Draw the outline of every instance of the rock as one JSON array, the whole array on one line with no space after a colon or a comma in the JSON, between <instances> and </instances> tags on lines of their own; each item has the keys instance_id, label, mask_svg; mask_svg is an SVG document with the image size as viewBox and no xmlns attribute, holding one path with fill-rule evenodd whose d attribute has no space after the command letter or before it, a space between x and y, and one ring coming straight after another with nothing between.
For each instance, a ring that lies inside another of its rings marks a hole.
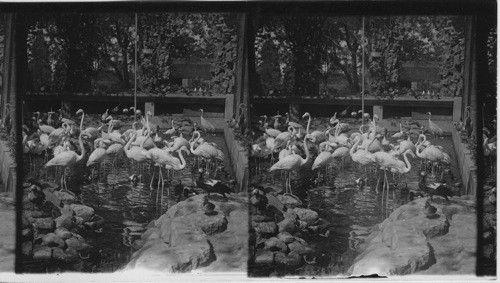
<instances>
[{"instance_id":1,"label":"rock","mask_svg":"<svg viewBox=\"0 0 500 283\"><path fill-rule=\"evenodd\" d=\"M294 252L290 252L287 256L284 252L276 252L275 255L275 262L278 264L283 265L287 267L295 267L299 265L301 260L300 256Z\"/></svg>"},{"instance_id":2,"label":"rock","mask_svg":"<svg viewBox=\"0 0 500 283\"><path fill-rule=\"evenodd\" d=\"M284 205L287 207L292 208L298 207L302 206L302 202L299 200L291 196L287 195L278 195L277 199Z\"/></svg>"},{"instance_id":3,"label":"rock","mask_svg":"<svg viewBox=\"0 0 500 283\"><path fill-rule=\"evenodd\" d=\"M300 220L297 221L298 225L298 228L304 230L302 229L306 229L308 226L307 222Z\"/></svg>"},{"instance_id":4,"label":"rock","mask_svg":"<svg viewBox=\"0 0 500 283\"><path fill-rule=\"evenodd\" d=\"M91 229L96 229L102 227L104 224L104 218L96 214L92 220L92 221L87 222L85 223L88 228Z\"/></svg>"},{"instance_id":5,"label":"rock","mask_svg":"<svg viewBox=\"0 0 500 283\"><path fill-rule=\"evenodd\" d=\"M419 224L414 225L422 230L425 236L432 238L439 236L444 235L448 232L450 224L449 223L447 219L443 217L439 217L434 219L428 219L422 216L421 220L422 219L426 219L424 221Z\"/></svg>"},{"instance_id":6,"label":"rock","mask_svg":"<svg viewBox=\"0 0 500 283\"><path fill-rule=\"evenodd\" d=\"M44 192L46 201L51 202L54 206L59 207L63 206L62 205L62 203L60 199L56 197L56 195L49 190L45 189L42 191Z\"/></svg>"},{"instance_id":7,"label":"rock","mask_svg":"<svg viewBox=\"0 0 500 283\"><path fill-rule=\"evenodd\" d=\"M305 221L307 224L308 225L313 225L318 219L318 213L312 210L303 208L294 208L293 210L297 215L301 221Z\"/></svg>"},{"instance_id":8,"label":"rock","mask_svg":"<svg viewBox=\"0 0 500 283\"><path fill-rule=\"evenodd\" d=\"M22 254L24 257L31 258L33 255L33 245L31 241L24 241L21 246Z\"/></svg>"},{"instance_id":9,"label":"rock","mask_svg":"<svg viewBox=\"0 0 500 283\"><path fill-rule=\"evenodd\" d=\"M83 218L78 216L75 216L74 219L74 223L76 226L80 226L85 222Z\"/></svg>"},{"instance_id":10,"label":"rock","mask_svg":"<svg viewBox=\"0 0 500 283\"><path fill-rule=\"evenodd\" d=\"M33 260L37 260L46 261L51 259L52 257L52 248L51 248L47 246L41 246L37 248L36 248L33 253Z\"/></svg>"},{"instance_id":11,"label":"rock","mask_svg":"<svg viewBox=\"0 0 500 283\"><path fill-rule=\"evenodd\" d=\"M68 230L72 229L75 224L74 219L72 216L65 215L61 215L61 216L55 219L54 218L56 228L63 228Z\"/></svg>"},{"instance_id":12,"label":"rock","mask_svg":"<svg viewBox=\"0 0 500 283\"><path fill-rule=\"evenodd\" d=\"M66 252L61 248L54 248L53 251L52 255L53 259L65 262L70 262L74 261L79 260L78 254L71 252Z\"/></svg>"},{"instance_id":13,"label":"rock","mask_svg":"<svg viewBox=\"0 0 500 283\"><path fill-rule=\"evenodd\" d=\"M251 220L254 222L268 222L273 220L273 218L267 215L261 214L252 214L251 216Z\"/></svg>"},{"instance_id":14,"label":"rock","mask_svg":"<svg viewBox=\"0 0 500 283\"><path fill-rule=\"evenodd\" d=\"M305 255L314 252L314 250L309 247L305 244L296 241L289 244L288 243L288 248L289 248L291 252L295 252L300 255Z\"/></svg>"},{"instance_id":15,"label":"rock","mask_svg":"<svg viewBox=\"0 0 500 283\"><path fill-rule=\"evenodd\" d=\"M252 223L256 232L260 234L264 234L275 235L278 233L278 227L275 222L259 222L257 223Z\"/></svg>"},{"instance_id":16,"label":"rock","mask_svg":"<svg viewBox=\"0 0 500 283\"><path fill-rule=\"evenodd\" d=\"M47 245L54 242L54 241L56 237L57 236L53 233L49 233L45 235L42 238L42 243L46 245Z\"/></svg>"},{"instance_id":17,"label":"rock","mask_svg":"<svg viewBox=\"0 0 500 283\"><path fill-rule=\"evenodd\" d=\"M76 197L73 195L67 192L63 191L55 191L54 194L55 197L60 200L63 204L68 205L72 204L76 201Z\"/></svg>"},{"instance_id":18,"label":"rock","mask_svg":"<svg viewBox=\"0 0 500 283\"><path fill-rule=\"evenodd\" d=\"M75 215L75 213L73 209L72 209L70 205L66 204L60 209L62 215L64 215L71 216L71 217Z\"/></svg>"},{"instance_id":19,"label":"rock","mask_svg":"<svg viewBox=\"0 0 500 283\"><path fill-rule=\"evenodd\" d=\"M64 240L66 240L72 237L73 236L72 233L65 228L57 228L54 232L54 234Z\"/></svg>"},{"instance_id":20,"label":"rock","mask_svg":"<svg viewBox=\"0 0 500 283\"><path fill-rule=\"evenodd\" d=\"M208 235L212 235L218 233L220 233L226 230L228 222L225 216L221 213L219 213L219 214L211 216L205 215L206 214L201 214L199 215L199 219L196 224L199 227Z\"/></svg>"},{"instance_id":21,"label":"rock","mask_svg":"<svg viewBox=\"0 0 500 283\"><path fill-rule=\"evenodd\" d=\"M141 235L141 239L145 242L147 242L156 239L160 237L159 232L157 228L149 228Z\"/></svg>"},{"instance_id":22,"label":"rock","mask_svg":"<svg viewBox=\"0 0 500 283\"><path fill-rule=\"evenodd\" d=\"M275 237L270 237L264 244L264 249L267 250L276 251L280 251L287 252L288 250L288 248L286 244L282 241Z\"/></svg>"},{"instance_id":23,"label":"rock","mask_svg":"<svg viewBox=\"0 0 500 283\"><path fill-rule=\"evenodd\" d=\"M285 218L284 220L278 223L279 231L280 232L287 232L291 234L295 233L297 229L296 222L293 220L289 218Z\"/></svg>"},{"instance_id":24,"label":"rock","mask_svg":"<svg viewBox=\"0 0 500 283\"><path fill-rule=\"evenodd\" d=\"M37 226L35 227L39 230L54 230L55 226L54 220L50 217L45 217L47 218L34 218L34 221L32 222L33 226Z\"/></svg>"},{"instance_id":25,"label":"rock","mask_svg":"<svg viewBox=\"0 0 500 283\"><path fill-rule=\"evenodd\" d=\"M274 261L274 252L270 251L268 251L258 250L255 256L255 264L272 264Z\"/></svg>"},{"instance_id":26,"label":"rock","mask_svg":"<svg viewBox=\"0 0 500 283\"><path fill-rule=\"evenodd\" d=\"M27 218L24 214L24 212L21 219L21 229L24 229L29 227L30 223Z\"/></svg>"},{"instance_id":27,"label":"rock","mask_svg":"<svg viewBox=\"0 0 500 283\"><path fill-rule=\"evenodd\" d=\"M295 239L290 233L286 232L282 232L277 235L277 238L282 241L286 244L287 244L291 243L295 241Z\"/></svg>"},{"instance_id":28,"label":"rock","mask_svg":"<svg viewBox=\"0 0 500 283\"><path fill-rule=\"evenodd\" d=\"M94 214L94 209L85 205L75 204L71 204L70 207L75 211L76 215L77 216L82 218L84 222L89 221L93 218Z\"/></svg>"},{"instance_id":29,"label":"rock","mask_svg":"<svg viewBox=\"0 0 500 283\"><path fill-rule=\"evenodd\" d=\"M33 233L32 229L28 228L24 229L22 229L21 233L23 241L24 240L32 240L33 238Z\"/></svg>"},{"instance_id":30,"label":"rock","mask_svg":"<svg viewBox=\"0 0 500 283\"><path fill-rule=\"evenodd\" d=\"M69 248L72 248L78 251L84 250L90 247L89 245L82 240L81 240L76 237L72 237L64 241Z\"/></svg>"},{"instance_id":31,"label":"rock","mask_svg":"<svg viewBox=\"0 0 500 283\"><path fill-rule=\"evenodd\" d=\"M23 213L24 216L29 219L36 218L46 218L50 216L50 213L46 212L42 210L24 210Z\"/></svg>"}]
</instances>

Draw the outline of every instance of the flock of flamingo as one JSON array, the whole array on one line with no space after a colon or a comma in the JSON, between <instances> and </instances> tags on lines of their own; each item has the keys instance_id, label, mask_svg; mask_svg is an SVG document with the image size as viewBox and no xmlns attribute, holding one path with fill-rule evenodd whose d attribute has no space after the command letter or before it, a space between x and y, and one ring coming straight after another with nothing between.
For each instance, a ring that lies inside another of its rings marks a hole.
<instances>
[{"instance_id":1,"label":"flock of flamingo","mask_svg":"<svg viewBox=\"0 0 500 283\"><path fill-rule=\"evenodd\" d=\"M303 114L302 119L308 118L306 126L290 120L290 115L286 112L286 120L279 114L269 118L265 114L259 122L260 129L263 133L252 145L251 156L254 162L255 174L264 174L261 164L263 160L270 160L268 172L283 171L285 192L293 196L291 174L307 167L318 172L317 183L321 181L321 172L343 171L346 160L351 160L355 164L364 167L364 176L356 180L356 183L365 183L367 179L368 168L382 169L384 177L382 192L389 191L388 170L398 177L403 176L412 169L412 165L408 158L420 157L421 161L421 170L430 172L434 176L438 173L443 171L444 166L451 163L450 157L441 146L431 144L426 135L442 136L443 130L431 120L431 115L429 111L428 129L418 123L414 125L406 121L404 126L399 122L400 131L389 137L387 130L378 125L378 118L375 114L371 120L369 113L365 113L361 111L350 113L354 119L362 112L362 124L357 131L347 134L352 127L349 123L341 122L335 113L326 125L321 125L315 130L311 129L311 115L307 113ZM412 134L419 136L416 141L412 141ZM379 188L380 176L375 187ZM342 112L340 116L345 117L347 113Z\"/></svg>"},{"instance_id":2,"label":"flock of flamingo","mask_svg":"<svg viewBox=\"0 0 500 283\"><path fill-rule=\"evenodd\" d=\"M29 155L30 165L30 172L36 169L33 156L45 155L45 167L51 167L62 168L60 183L61 190L67 190L66 176L67 170L86 158L86 167L97 167L98 176L102 165L110 164L112 169L116 167L120 159L127 159L136 164L136 174L131 176L131 180L142 176L142 171L152 165L158 167L157 203L161 187L161 207L163 207L163 201L164 181L163 170L167 170L167 177L186 168L186 160L184 155L194 154L195 167L199 173L206 173L209 177L196 179L198 187L209 192L220 182L215 179L217 175L218 163L224 160L224 153L216 143L206 142L201 136L200 130L206 133L214 133L215 126L203 117L203 112L201 108L201 124L199 130L195 122L191 139L187 141L180 129L176 129L172 119L172 127L163 133L171 139L162 139L159 132L159 126L151 123L152 113L148 111L143 118L140 110L135 111L133 107L123 109L123 113L137 115L138 120L132 123L132 127L123 131L113 129L125 123L115 119L106 111L101 118L101 127L84 127L85 112L81 109L76 112L76 116L81 116L79 127L74 121L60 114L58 119L53 119L54 112L47 113L46 124L42 123L39 112L34 112L33 123L23 125L23 153ZM73 143L72 138L78 138L78 146ZM150 188L153 184L155 171L151 179ZM88 155L86 149L87 145L91 149ZM107 123L107 131L104 130ZM142 123L142 127L137 126ZM228 192L227 187L224 191Z\"/></svg>"}]
</instances>

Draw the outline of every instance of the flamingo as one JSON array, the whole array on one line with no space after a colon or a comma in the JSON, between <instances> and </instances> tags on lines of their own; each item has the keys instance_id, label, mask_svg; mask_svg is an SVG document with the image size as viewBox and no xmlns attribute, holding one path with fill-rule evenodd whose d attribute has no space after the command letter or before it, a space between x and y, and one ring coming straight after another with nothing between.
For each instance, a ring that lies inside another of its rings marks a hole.
<instances>
[{"instance_id":1,"label":"flamingo","mask_svg":"<svg viewBox=\"0 0 500 283\"><path fill-rule=\"evenodd\" d=\"M209 160L213 160L217 161L218 160L223 161L224 159L224 155L222 151L216 147L211 144L204 142L194 149L194 144L199 140L201 136L199 131L194 131L193 133L193 142L190 143L190 150L194 155L203 157L204 158ZM215 176L217 171L217 169L216 169L213 175ZM196 140L194 137L197 136ZM215 168L216 166L218 164L215 164ZM207 166L208 168L208 164L207 162Z\"/></svg>"},{"instance_id":2,"label":"flamingo","mask_svg":"<svg viewBox=\"0 0 500 283\"><path fill-rule=\"evenodd\" d=\"M289 114L287 111L285 115L287 116L287 118L285 124L289 126L291 126L295 128L301 130L299 129L304 127L300 124L292 121L289 121Z\"/></svg>"},{"instance_id":3,"label":"flamingo","mask_svg":"<svg viewBox=\"0 0 500 283\"><path fill-rule=\"evenodd\" d=\"M99 165L100 168L100 164L103 163L107 156L107 153L105 148L104 147L104 143L101 139L99 142L99 147L96 148L90 155L86 165L88 167L95 164ZM98 170L98 174L99 176L99 171L101 170Z\"/></svg>"},{"instance_id":4,"label":"flamingo","mask_svg":"<svg viewBox=\"0 0 500 283\"><path fill-rule=\"evenodd\" d=\"M106 122L108 118L109 114L108 113L109 109L106 109L105 113L102 114L101 119L102 122Z\"/></svg>"},{"instance_id":5,"label":"flamingo","mask_svg":"<svg viewBox=\"0 0 500 283\"><path fill-rule=\"evenodd\" d=\"M164 132L164 134L169 135L171 135L175 133L176 131L174 124L173 118L171 121L172 128Z\"/></svg>"},{"instance_id":6,"label":"flamingo","mask_svg":"<svg viewBox=\"0 0 500 283\"><path fill-rule=\"evenodd\" d=\"M281 134L281 131L269 127L268 123L265 123L264 125L265 131L270 137L275 138L280 134Z\"/></svg>"},{"instance_id":7,"label":"flamingo","mask_svg":"<svg viewBox=\"0 0 500 283\"><path fill-rule=\"evenodd\" d=\"M394 173L405 174L411 171L411 164L408 160L407 155L410 154L414 159L416 156L411 149L407 149L403 154L404 162L398 159L394 164L390 166L390 170Z\"/></svg>"},{"instance_id":8,"label":"flamingo","mask_svg":"<svg viewBox=\"0 0 500 283\"><path fill-rule=\"evenodd\" d=\"M200 114L201 125L202 129L203 129L208 132L208 131L213 132L215 131L215 129L214 125L203 117L203 113L204 113L203 109L200 109L201 115Z\"/></svg>"},{"instance_id":9,"label":"flamingo","mask_svg":"<svg viewBox=\"0 0 500 283\"><path fill-rule=\"evenodd\" d=\"M52 131L51 132L48 136L48 146L51 147L61 142L61 141L64 137L68 136L69 129L67 124L65 123L63 123L61 128L58 128Z\"/></svg>"},{"instance_id":10,"label":"flamingo","mask_svg":"<svg viewBox=\"0 0 500 283\"><path fill-rule=\"evenodd\" d=\"M277 170L283 170L287 173L285 187L285 191L290 193L293 196L291 185L291 180L290 173L299 169L305 165L309 161L310 157L310 153L307 145L307 141L310 140L315 143L314 137L308 135L304 136L304 146L306 157L304 160L299 154L293 154L285 157L274 164L272 166L268 171L271 172Z\"/></svg>"},{"instance_id":11,"label":"flamingo","mask_svg":"<svg viewBox=\"0 0 500 283\"><path fill-rule=\"evenodd\" d=\"M426 136L420 133L419 140L421 136L423 138L423 142L418 144L416 147L416 153L418 157L427 160L429 160L434 163L440 161L444 162L448 164L450 163L450 156L446 153L437 147L431 145L425 148L421 151L420 150L421 147L426 140ZM435 176L434 165L432 168L432 176Z\"/></svg>"},{"instance_id":12,"label":"flamingo","mask_svg":"<svg viewBox=\"0 0 500 283\"><path fill-rule=\"evenodd\" d=\"M66 151L61 153L50 160L46 163L45 167L58 166L64 168L63 174L61 180L61 190L65 187L67 192L66 175L66 169L72 166L78 162L84 157L85 153L85 148L83 144L82 137L82 133L79 136L79 143L81 150L81 154L79 155L73 151ZM84 117L84 113L82 109L79 109L75 114L82 114L80 126L80 130L82 128L83 124Z\"/></svg>"},{"instance_id":13,"label":"flamingo","mask_svg":"<svg viewBox=\"0 0 500 283\"><path fill-rule=\"evenodd\" d=\"M183 146L189 147L189 141L184 138L182 132L179 137L174 137L172 145L165 149L169 152L172 152L177 150L181 148Z\"/></svg>"},{"instance_id":14,"label":"flamingo","mask_svg":"<svg viewBox=\"0 0 500 283\"><path fill-rule=\"evenodd\" d=\"M329 151L327 146L323 146L322 148L323 150L315 159L313 163L312 170L314 170L320 168L327 167L335 160L333 156L332 158L332 153ZM320 171L318 171L318 182L320 179Z\"/></svg>"},{"instance_id":15,"label":"flamingo","mask_svg":"<svg viewBox=\"0 0 500 283\"><path fill-rule=\"evenodd\" d=\"M288 126L288 131L280 133L274 140L273 148L276 150L277 150L287 143L296 133L295 128L292 127L292 126Z\"/></svg>"},{"instance_id":16,"label":"flamingo","mask_svg":"<svg viewBox=\"0 0 500 283\"><path fill-rule=\"evenodd\" d=\"M364 149L358 149L358 144L359 144L361 140L361 136L356 136L354 139L355 143L354 144L351 148L349 152L350 155L353 161L365 167L365 174L366 172L366 166L372 165L375 161L374 162L373 154Z\"/></svg>"},{"instance_id":17,"label":"flamingo","mask_svg":"<svg viewBox=\"0 0 500 283\"><path fill-rule=\"evenodd\" d=\"M393 138L398 138L398 139L403 137L404 135L402 128L402 125L400 121L399 125L400 131L392 135Z\"/></svg>"},{"instance_id":18,"label":"flamingo","mask_svg":"<svg viewBox=\"0 0 500 283\"><path fill-rule=\"evenodd\" d=\"M432 121L431 120L431 112L427 112L428 116L429 114L429 120L428 120L430 132L434 135L438 135L442 136L443 132L443 130L436 124Z\"/></svg>"},{"instance_id":19,"label":"flamingo","mask_svg":"<svg viewBox=\"0 0 500 283\"><path fill-rule=\"evenodd\" d=\"M321 131L317 130L310 133L310 125L312 117L311 117L310 113L306 112L302 117L302 118L309 117L308 120L306 131L306 134L310 134L313 138L314 136L315 141L319 143L320 142L324 141L327 137L326 136L325 131Z\"/></svg>"}]
</instances>

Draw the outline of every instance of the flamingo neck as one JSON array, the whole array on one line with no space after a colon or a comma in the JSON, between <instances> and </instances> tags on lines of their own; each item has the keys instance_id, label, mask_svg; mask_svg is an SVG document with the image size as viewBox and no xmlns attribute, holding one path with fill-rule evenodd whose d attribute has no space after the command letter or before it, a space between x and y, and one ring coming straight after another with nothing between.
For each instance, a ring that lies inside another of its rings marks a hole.
<instances>
[{"instance_id":1,"label":"flamingo neck","mask_svg":"<svg viewBox=\"0 0 500 283\"><path fill-rule=\"evenodd\" d=\"M311 121L311 116L309 115L307 127L306 132L306 134L309 134L310 125Z\"/></svg>"},{"instance_id":2,"label":"flamingo neck","mask_svg":"<svg viewBox=\"0 0 500 283\"><path fill-rule=\"evenodd\" d=\"M361 138L358 138L355 143L351 148L350 150L350 154L351 156L354 155L357 149L358 144L359 145Z\"/></svg>"},{"instance_id":3,"label":"flamingo neck","mask_svg":"<svg viewBox=\"0 0 500 283\"><path fill-rule=\"evenodd\" d=\"M407 150L404 154L404 158L405 162L406 165L404 170L405 172L406 173L410 171L411 169L411 163L409 161L407 155L411 152Z\"/></svg>"},{"instance_id":4,"label":"flamingo neck","mask_svg":"<svg viewBox=\"0 0 500 283\"><path fill-rule=\"evenodd\" d=\"M181 148L179 151L179 156L181 163L180 167L178 168L180 169L184 169L186 165L186 162L182 154L183 151L188 149Z\"/></svg>"},{"instance_id":5,"label":"flamingo neck","mask_svg":"<svg viewBox=\"0 0 500 283\"><path fill-rule=\"evenodd\" d=\"M82 134L80 132L79 139L79 143L81 150L81 154L79 155L77 155L77 159L76 160L77 162L81 160L84 157L85 153L85 148L83 144L82 138ZM82 120L83 122L83 119Z\"/></svg>"},{"instance_id":6,"label":"flamingo neck","mask_svg":"<svg viewBox=\"0 0 500 283\"><path fill-rule=\"evenodd\" d=\"M306 158L304 159L301 158L301 164L303 165L308 162L308 161L310 158L310 154L307 143L307 137L308 139L307 134L304 139L304 149L306 154Z\"/></svg>"}]
</instances>

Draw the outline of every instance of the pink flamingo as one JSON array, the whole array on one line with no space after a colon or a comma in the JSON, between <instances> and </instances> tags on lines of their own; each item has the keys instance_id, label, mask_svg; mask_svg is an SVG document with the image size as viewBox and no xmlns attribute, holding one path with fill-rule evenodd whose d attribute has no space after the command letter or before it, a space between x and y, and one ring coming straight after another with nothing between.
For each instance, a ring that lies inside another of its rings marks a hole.
<instances>
[{"instance_id":1,"label":"pink flamingo","mask_svg":"<svg viewBox=\"0 0 500 283\"><path fill-rule=\"evenodd\" d=\"M73 151L66 151L59 154L47 162L46 167L57 166L64 168L63 174L61 180L61 190L65 187L67 192L66 175L66 169L72 166L78 162L84 157L85 153L85 148L83 144L82 137L82 133L79 136L79 143L81 150L81 154L79 155ZM83 109L79 109L75 114L82 114L80 126L80 131L83 125L84 115Z\"/></svg>"},{"instance_id":2,"label":"pink flamingo","mask_svg":"<svg viewBox=\"0 0 500 283\"><path fill-rule=\"evenodd\" d=\"M271 172L277 170L283 170L287 173L285 179L286 180L285 185L285 191L292 195L293 195L291 184L291 180L290 173L299 169L303 166L308 162L310 158L310 154L307 143L306 143L308 139L315 143L315 138L309 135L304 136L304 146L306 157L304 160L299 154L293 154L285 157L274 164L269 170Z\"/></svg>"}]
</instances>

